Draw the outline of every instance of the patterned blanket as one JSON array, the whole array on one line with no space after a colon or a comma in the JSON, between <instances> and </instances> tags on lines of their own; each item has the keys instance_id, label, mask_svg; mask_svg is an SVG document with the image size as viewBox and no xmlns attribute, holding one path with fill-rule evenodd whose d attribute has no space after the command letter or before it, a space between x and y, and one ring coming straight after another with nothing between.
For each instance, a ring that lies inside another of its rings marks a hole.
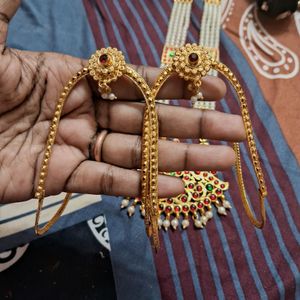
<instances>
[{"instance_id":1,"label":"patterned blanket","mask_svg":"<svg viewBox=\"0 0 300 300\"><path fill-rule=\"evenodd\" d=\"M277 21L262 16L256 12L253 2L246 0L223 0L221 44L220 49L221 60L233 70L245 89L264 171L269 194L266 204L267 223L263 230L254 229L246 217L240 198L236 178L233 171L223 173L222 178L231 184L227 196L233 206L226 218L217 217L210 221L205 230L197 230L190 226L186 231L160 232L161 249L157 254L153 252L145 234L143 221L138 215L129 219L125 212L120 212L120 199L103 196L101 202L92 203L78 211L73 211L73 223L64 223L65 228L81 220L92 218L101 213L105 213L110 239L110 255L114 277L117 299L295 299L300 299L300 264L299 247L300 209L299 205L300 171L299 165L300 155L300 119L298 115L300 108L299 62L300 54L300 12L288 19ZM9 32L9 46L25 49L62 52L87 58L97 48L112 46L120 48L129 63L159 66L172 4L172 0L121 0L75 0L71 1L63 0L24 0L21 9L13 20ZM246 148L242 145L243 168L249 196L253 202L254 210L258 205L254 174ZM201 0L194 0L191 22L188 34L188 42L198 42L203 4ZM0 251L17 245L18 241L29 242L31 237L20 232L2 238L0 225ZM226 98L218 104L217 109L228 112L239 113L238 105L232 90L229 86ZM4 224L6 218L0 206L0 224ZM79 245L77 251L82 251Z\"/></svg>"}]
</instances>

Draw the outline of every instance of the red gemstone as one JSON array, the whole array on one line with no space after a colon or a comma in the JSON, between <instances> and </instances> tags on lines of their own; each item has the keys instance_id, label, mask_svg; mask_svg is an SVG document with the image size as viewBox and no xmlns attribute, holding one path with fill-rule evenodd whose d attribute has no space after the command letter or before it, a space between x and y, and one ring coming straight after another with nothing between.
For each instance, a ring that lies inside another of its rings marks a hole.
<instances>
[{"instance_id":1,"label":"red gemstone","mask_svg":"<svg viewBox=\"0 0 300 300\"><path fill-rule=\"evenodd\" d=\"M100 63L103 64L107 63L108 59L108 55L106 54L102 54L99 58Z\"/></svg>"},{"instance_id":2,"label":"red gemstone","mask_svg":"<svg viewBox=\"0 0 300 300\"><path fill-rule=\"evenodd\" d=\"M219 182L220 181L216 180L215 179L214 184L218 184Z\"/></svg>"},{"instance_id":3,"label":"red gemstone","mask_svg":"<svg viewBox=\"0 0 300 300\"><path fill-rule=\"evenodd\" d=\"M221 194L222 192L222 190L221 189L217 189L216 192L217 194Z\"/></svg>"},{"instance_id":4,"label":"red gemstone","mask_svg":"<svg viewBox=\"0 0 300 300\"><path fill-rule=\"evenodd\" d=\"M189 171L184 171L184 174L189 174Z\"/></svg>"},{"instance_id":5,"label":"red gemstone","mask_svg":"<svg viewBox=\"0 0 300 300\"><path fill-rule=\"evenodd\" d=\"M195 188L194 187L194 184L192 183L191 183L187 186L191 189Z\"/></svg>"},{"instance_id":6,"label":"red gemstone","mask_svg":"<svg viewBox=\"0 0 300 300\"><path fill-rule=\"evenodd\" d=\"M176 172L177 175L181 175L181 172L179 171Z\"/></svg>"},{"instance_id":7,"label":"red gemstone","mask_svg":"<svg viewBox=\"0 0 300 300\"><path fill-rule=\"evenodd\" d=\"M182 202L187 202L187 197L186 196L182 196L181 199Z\"/></svg>"},{"instance_id":8,"label":"red gemstone","mask_svg":"<svg viewBox=\"0 0 300 300\"><path fill-rule=\"evenodd\" d=\"M173 203L173 199L172 198L168 198L167 201L170 205L171 204Z\"/></svg>"},{"instance_id":9,"label":"red gemstone","mask_svg":"<svg viewBox=\"0 0 300 300\"><path fill-rule=\"evenodd\" d=\"M195 174L200 175L201 171L195 171Z\"/></svg>"},{"instance_id":10,"label":"red gemstone","mask_svg":"<svg viewBox=\"0 0 300 300\"><path fill-rule=\"evenodd\" d=\"M167 206L165 210L166 213L170 213L172 210L173 209L169 206Z\"/></svg>"},{"instance_id":11,"label":"red gemstone","mask_svg":"<svg viewBox=\"0 0 300 300\"><path fill-rule=\"evenodd\" d=\"M197 207L193 204L190 206L191 211L197 210L196 209Z\"/></svg>"},{"instance_id":12,"label":"red gemstone","mask_svg":"<svg viewBox=\"0 0 300 300\"><path fill-rule=\"evenodd\" d=\"M176 212L180 212L180 207L179 206L175 206L174 211Z\"/></svg>"},{"instance_id":13,"label":"red gemstone","mask_svg":"<svg viewBox=\"0 0 300 300\"><path fill-rule=\"evenodd\" d=\"M190 179L189 176L184 176L185 181L186 180L189 180Z\"/></svg>"},{"instance_id":14,"label":"red gemstone","mask_svg":"<svg viewBox=\"0 0 300 300\"><path fill-rule=\"evenodd\" d=\"M210 194L210 198L212 201L216 200L216 195L212 194L211 196Z\"/></svg>"},{"instance_id":15,"label":"red gemstone","mask_svg":"<svg viewBox=\"0 0 300 300\"><path fill-rule=\"evenodd\" d=\"M220 186L221 188L225 188L225 184L221 184Z\"/></svg>"},{"instance_id":16,"label":"red gemstone","mask_svg":"<svg viewBox=\"0 0 300 300\"><path fill-rule=\"evenodd\" d=\"M190 208L186 205L183 206L183 211L187 212L189 209Z\"/></svg>"},{"instance_id":17,"label":"red gemstone","mask_svg":"<svg viewBox=\"0 0 300 300\"><path fill-rule=\"evenodd\" d=\"M217 174L217 171L211 171L212 174L215 175Z\"/></svg>"},{"instance_id":18,"label":"red gemstone","mask_svg":"<svg viewBox=\"0 0 300 300\"><path fill-rule=\"evenodd\" d=\"M202 191L202 188L199 184L197 187L197 191L200 192Z\"/></svg>"},{"instance_id":19,"label":"red gemstone","mask_svg":"<svg viewBox=\"0 0 300 300\"><path fill-rule=\"evenodd\" d=\"M195 198L195 199L199 197L199 194L196 192L193 193L193 198Z\"/></svg>"},{"instance_id":20,"label":"red gemstone","mask_svg":"<svg viewBox=\"0 0 300 300\"><path fill-rule=\"evenodd\" d=\"M197 62L199 58L198 54L195 53L191 53L188 58L191 63L196 63Z\"/></svg>"},{"instance_id":21,"label":"red gemstone","mask_svg":"<svg viewBox=\"0 0 300 300\"><path fill-rule=\"evenodd\" d=\"M201 202L199 202L197 206L199 207L197 208L201 208L199 209L203 208L203 203Z\"/></svg>"},{"instance_id":22,"label":"red gemstone","mask_svg":"<svg viewBox=\"0 0 300 300\"><path fill-rule=\"evenodd\" d=\"M213 180L213 177L211 176L210 175L209 180Z\"/></svg>"},{"instance_id":23,"label":"red gemstone","mask_svg":"<svg viewBox=\"0 0 300 300\"><path fill-rule=\"evenodd\" d=\"M160 204L159 207L160 210L163 210L164 209L164 205L162 204Z\"/></svg>"},{"instance_id":24,"label":"red gemstone","mask_svg":"<svg viewBox=\"0 0 300 300\"><path fill-rule=\"evenodd\" d=\"M206 205L210 204L210 200L209 199L205 199L204 202L205 206Z\"/></svg>"},{"instance_id":25,"label":"red gemstone","mask_svg":"<svg viewBox=\"0 0 300 300\"><path fill-rule=\"evenodd\" d=\"M208 173L203 173L203 176L206 177L207 177Z\"/></svg>"}]
</instances>

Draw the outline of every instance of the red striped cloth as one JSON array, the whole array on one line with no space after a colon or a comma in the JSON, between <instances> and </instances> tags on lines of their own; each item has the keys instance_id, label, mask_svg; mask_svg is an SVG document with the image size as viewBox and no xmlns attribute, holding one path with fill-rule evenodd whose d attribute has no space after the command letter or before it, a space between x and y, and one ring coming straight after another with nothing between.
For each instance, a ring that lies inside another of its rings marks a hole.
<instances>
[{"instance_id":1,"label":"red striped cloth","mask_svg":"<svg viewBox=\"0 0 300 300\"><path fill-rule=\"evenodd\" d=\"M233 204L233 209L227 217L216 218L208 224L205 230L197 231L190 226L185 232L178 231L161 234L162 248L158 255L153 254L162 298L167 299L300 299L299 253L300 201L298 192L300 173L297 160L300 156L299 148L287 133L291 130L299 142L299 134L291 124L300 125L298 120L293 119L296 99L290 99L289 95L299 97L299 75L292 76L292 70L299 68L299 37L294 24L286 24L286 33L276 34L275 38L285 40L285 49L273 43L273 50L279 49L281 54L295 53L294 61L288 62L281 68L270 73L272 78L268 78L269 71L278 60L262 43L268 43L269 35L264 35L264 23L254 23L252 29L240 23L244 19L246 24L255 19L250 3L244 0L232 7L235 2L227 0L226 4L229 8L224 20L221 44L221 60L231 68L242 83L249 101L249 107L258 141L258 149L261 156L269 193L267 205L267 223L263 231L255 230L248 220L241 203L237 184L234 173L228 172L223 174L226 181L230 182L230 191L227 196ZM167 24L172 4L171 0L158 1L130 0L119 1L83 0L97 47L114 46L122 50L130 63L158 66L167 30ZM249 194L254 206L258 206L257 195L253 174L247 153L242 147L242 155L244 162L244 172ZM194 1L188 38L190 42L198 41L202 5L202 1ZM218 104L218 109L238 114L239 109L232 91L229 86L226 100ZM248 30L249 36L254 36L252 43L258 54L252 57L242 45L241 30ZM285 94L291 105L284 105L285 111L277 110L285 99L273 95L275 86L279 96ZM259 52L263 58L263 50L265 57L272 56L265 65L259 65L260 59ZM292 120L285 120L288 113L292 116ZM293 44L296 37L298 48ZM275 78L282 73L282 78ZM227 13L231 8L232 14Z\"/></svg>"}]
</instances>

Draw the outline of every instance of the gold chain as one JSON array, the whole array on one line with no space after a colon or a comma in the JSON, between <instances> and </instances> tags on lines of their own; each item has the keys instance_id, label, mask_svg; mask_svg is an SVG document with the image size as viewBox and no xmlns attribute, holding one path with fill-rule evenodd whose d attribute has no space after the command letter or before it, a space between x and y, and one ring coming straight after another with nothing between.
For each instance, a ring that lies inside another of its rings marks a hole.
<instances>
[{"instance_id":1,"label":"gold chain","mask_svg":"<svg viewBox=\"0 0 300 300\"><path fill-rule=\"evenodd\" d=\"M240 153L240 148L238 143L233 143L233 148L236 154L236 161L235 165L237 174L238 183L242 200L243 205L245 209L246 213L250 220L252 224L258 228L262 228L264 225L266 217L265 212L264 199L267 195L267 190L263 174L258 155L253 133L253 128L251 122L246 99L245 94L241 86L236 77L228 67L223 64L218 62L214 62L213 65L214 69L215 69L224 75L230 82L234 88L238 96L241 112L246 133L247 141L251 159L258 182L259 188L260 210L261 220L259 221L254 215L252 211L248 201L243 178Z\"/></svg>"},{"instance_id":2,"label":"gold chain","mask_svg":"<svg viewBox=\"0 0 300 300\"><path fill-rule=\"evenodd\" d=\"M48 173L48 168L50 159L52 152L52 148L54 144L61 116L62 111L66 100L69 94L75 85L84 77L88 74L88 68L84 68L74 76L72 78L64 88L58 101L55 110L54 116L51 123L48 135L46 144L46 148L43 159L42 165L40 170L39 179L36 191L35 196L38 200L38 207L36 215L35 226L35 230L36 234L41 235L48 231L61 215L68 203L68 202L72 195L71 193L67 193L64 199L62 204L58 210L55 214L44 226L40 228L39 225L40 215L45 195L45 183Z\"/></svg>"}]
</instances>

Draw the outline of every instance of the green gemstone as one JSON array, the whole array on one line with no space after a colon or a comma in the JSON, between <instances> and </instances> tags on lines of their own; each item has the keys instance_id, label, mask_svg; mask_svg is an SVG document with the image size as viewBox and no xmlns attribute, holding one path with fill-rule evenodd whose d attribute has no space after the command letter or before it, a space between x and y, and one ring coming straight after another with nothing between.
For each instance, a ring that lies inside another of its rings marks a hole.
<instances>
[{"instance_id":1,"label":"green gemstone","mask_svg":"<svg viewBox=\"0 0 300 300\"><path fill-rule=\"evenodd\" d=\"M169 51L169 57L171 57L171 58L175 56L175 51Z\"/></svg>"},{"instance_id":2,"label":"green gemstone","mask_svg":"<svg viewBox=\"0 0 300 300\"><path fill-rule=\"evenodd\" d=\"M206 188L208 191L212 191L213 189L213 185L209 184L208 185L207 183Z\"/></svg>"},{"instance_id":3,"label":"green gemstone","mask_svg":"<svg viewBox=\"0 0 300 300\"><path fill-rule=\"evenodd\" d=\"M171 176L175 176L176 175L175 172L171 172L170 174Z\"/></svg>"}]
</instances>

